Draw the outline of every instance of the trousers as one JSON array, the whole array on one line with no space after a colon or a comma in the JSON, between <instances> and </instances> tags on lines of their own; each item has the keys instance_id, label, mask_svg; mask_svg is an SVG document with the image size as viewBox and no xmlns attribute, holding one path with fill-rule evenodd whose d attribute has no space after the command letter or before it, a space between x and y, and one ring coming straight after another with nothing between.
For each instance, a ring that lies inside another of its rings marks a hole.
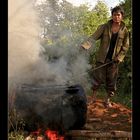
<instances>
[{"instance_id":1,"label":"trousers","mask_svg":"<svg viewBox=\"0 0 140 140\"><path fill-rule=\"evenodd\" d=\"M98 90L101 84L105 84L106 85L106 89L107 93L111 96L115 96L110 93L115 93L116 89L117 89L116 87L118 72L118 66L119 64L115 62L113 62L105 66L95 70L94 72L93 70L93 76L92 87L93 91ZM95 66L97 67L103 65L104 63L100 62L96 62ZM111 60L106 60L105 63L106 63L110 61Z\"/></svg>"}]
</instances>

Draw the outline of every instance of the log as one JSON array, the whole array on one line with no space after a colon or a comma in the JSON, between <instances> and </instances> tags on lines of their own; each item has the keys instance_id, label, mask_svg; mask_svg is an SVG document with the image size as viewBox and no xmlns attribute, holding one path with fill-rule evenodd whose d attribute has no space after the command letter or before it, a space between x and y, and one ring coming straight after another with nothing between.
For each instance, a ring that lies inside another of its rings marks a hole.
<instances>
[{"instance_id":1,"label":"log","mask_svg":"<svg viewBox=\"0 0 140 140\"><path fill-rule=\"evenodd\" d=\"M87 121L87 123L97 122L101 122L103 120L100 118L89 118Z\"/></svg>"},{"instance_id":2,"label":"log","mask_svg":"<svg viewBox=\"0 0 140 140\"><path fill-rule=\"evenodd\" d=\"M68 131L65 135L68 136L77 137L81 137L96 138L132 138L132 134L131 132L123 131L117 131L113 130L115 131L103 132L98 131L86 130L72 130Z\"/></svg>"}]
</instances>

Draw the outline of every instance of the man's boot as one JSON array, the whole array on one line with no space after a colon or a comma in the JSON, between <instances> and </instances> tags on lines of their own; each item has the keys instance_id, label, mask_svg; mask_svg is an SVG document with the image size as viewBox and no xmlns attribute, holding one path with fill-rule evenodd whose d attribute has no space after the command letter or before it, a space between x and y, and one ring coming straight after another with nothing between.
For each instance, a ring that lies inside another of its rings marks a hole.
<instances>
[{"instance_id":1,"label":"man's boot","mask_svg":"<svg viewBox=\"0 0 140 140\"><path fill-rule=\"evenodd\" d=\"M113 97L114 96L114 92L110 91L112 92L109 92L107 98L105 100L105 107L110 108L113 106L110 100L112 96Z\"/></svg>"},{"instance_id":2,"label":"man's boot","mask_svg":"<svg viewBox=\"0 0 140 140\"><path fill-rule=\"evenodd\" d=\"M111 108L112 106L111 102L109 97L108 96L105 100L105 107L107 108Z\"/></svg>"}]
</instances>

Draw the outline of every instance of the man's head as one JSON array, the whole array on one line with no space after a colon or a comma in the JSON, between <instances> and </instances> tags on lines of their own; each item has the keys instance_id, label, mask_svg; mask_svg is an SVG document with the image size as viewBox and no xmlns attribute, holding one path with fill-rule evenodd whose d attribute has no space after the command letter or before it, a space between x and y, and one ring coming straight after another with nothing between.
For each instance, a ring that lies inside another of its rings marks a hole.
<instances>
[{"instance_id":1,"label":"man's head","mask_svg":"<svg viewBox=\"0 0 140 140\"><path fill-rule=\"evenodd\" d=\"M121 6L117 6L113 8L111 12L112 16L113 22L117 22L118 23L122 21L124 15L124 11L122 7Z\"/></svg>"}]
</instances>

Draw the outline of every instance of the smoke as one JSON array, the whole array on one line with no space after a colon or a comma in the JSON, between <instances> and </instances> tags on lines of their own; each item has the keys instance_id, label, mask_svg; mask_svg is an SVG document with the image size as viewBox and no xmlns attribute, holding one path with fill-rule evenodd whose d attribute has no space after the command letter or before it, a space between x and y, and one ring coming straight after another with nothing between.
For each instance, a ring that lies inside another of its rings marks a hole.
<instances>
[{"instance_id":1,"label":"smoke","mask_svg":"<svg viewBox=\"0 0 140 140\"><path fill-rule=\"evenodd\" d=\"M8 97L9 111L13 110L13 107L16 107L15 102L16 98L18 94L23 95L23 103L19 102L17 106L21 104L28 104L22 90L18 93L18 89L25 89L17 87L26 87L31 89L41 87L53 87L49 90L58 94L60 93L54 89L60 85L60 89L64 85L67 87L71 85L75 85L77 84L82 85L83 89L87 89L90 87L90 83L88 81L88 75L87 71L90 67L87 59L88 57L86 51L80 51L78 46L77 48L73 45L79 42L70 42L67 44L61 46L61 42L59 42L59 36L57 39L59 45L53 46L46 45L45 52L43 47L40 42L39 33L40 35L41 30L39 22L40 22L36 12L33 8L34 2L33 0L10 0L8 3ZM35 97L37 104L36 104L39 108L45 102L46 104L46 93L42 92L41 97L39 92L33 92L34 96L29 92L27 91L28 96L28 100L32 102ZM56 35L64 35L69 38L73 33L69 31L62 31L60 34L60 32ZM18 111L24 116L27 112L22 114L22 110ZM37 107L36 113L40 113ZM16 120L12 120L13 122Z\"/></svg>"},{"instance_id":2,"label":"smoke","mask_svg":"<svg viewBox=\"0 0 140 140\"><path fill-rule=\"evenodd\" d=\"M38 37L39 27L37 23L37 19L35 15L35 13L32 9L32 1L25 0L21 1L17 0L10 0L8 3L8 76L9 86L14 84L15 85L20 84L29 80L31 75L31 71L29 70L28 70L30 66L31 65L35 63L39 60L39 53L41 48L38 42ZM26 75L25 73L26 71Z\"/></svg>"},{"instance_id":3,"label":"smoke","mask_svg":"<svg viewBox=\"0 0 140 140\"><path fill-rule=\"evenodd\" d=\"M91 67L88 63L86 53L79 52L79 48L74 47L69 45L69 47L47 47L47 52L46 56L39 55L44 51L41 45L40 46L39 34L41 30L39 24L39 20L35 11L33 8L34 2L33 0L10 0L8 3L8 79L9 83L8 85L8 89L11 90L11 88L19 86L23 84L30 84L47 85L51 84L52 85L58 85L69 84L71 85L77 83L82 85L86 88L89 84L87 80L87 70ZM52 57L50 60L50 55Z\"/></svg>"}]
</instances>

